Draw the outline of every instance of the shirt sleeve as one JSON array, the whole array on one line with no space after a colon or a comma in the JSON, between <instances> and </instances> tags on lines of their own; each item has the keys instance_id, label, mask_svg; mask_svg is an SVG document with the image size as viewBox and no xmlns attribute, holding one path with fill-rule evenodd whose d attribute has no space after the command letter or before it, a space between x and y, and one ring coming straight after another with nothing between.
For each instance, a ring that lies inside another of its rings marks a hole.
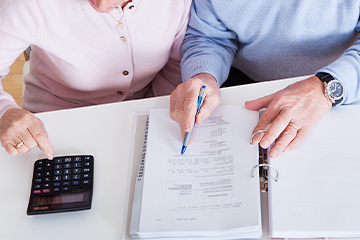
<instances>
[{"instance_id":1,"label":"shirt sleeve","mask_svg":"<svg viewBox=\"0 0 360 240\"><path fill-rule=\"evenodd\" d=\"M227 79L234 56L238 49L237 37L235 33L226 28L226 27L217 16L210 0L194 0L191 9L191 15L188 26L188 29L181 49L182 57L181 67L182 71L182 80L185 81L197 74L202 73L209 73L218 81L219 86Z\"/></svg>"},{"instance_id":2,"label":"shirt sleeve","mask_svg":"<svg viewBox=\"0 0 360 240\"><path fill-rule=\"evenodd\" d=\"M317 72L323 72L327 73L331 75L342 83L344 87L344 94L343 101L339 104L349 104L359 100L360 98L360 40L360 36L352 46L345 51L340 58L330 64ZM355 30L359 32L360 30L360 26L359 21Z\"/></svg>"},{"instance_id":3,"label":"shirt sleeve","mask_svg":"<svg viewBox=\"0 0 360 240\"><path fill-rule=\"evenodd\" d=\"M36 36L35 22L33 16L38 13L36 6L35 6L33 11L28 11L26 4L21 4L25 2L17 2L16 4L10 0L5 0L0 2L0 51L1 55L0 62L0 81L9 73L10 67L20 54L29 46L31 41L27 41L33 36ZM6 111L12 108L19 108L12 96L6 92L4 90L0 83L0 119Z\"/></svg>"}]
</instances>

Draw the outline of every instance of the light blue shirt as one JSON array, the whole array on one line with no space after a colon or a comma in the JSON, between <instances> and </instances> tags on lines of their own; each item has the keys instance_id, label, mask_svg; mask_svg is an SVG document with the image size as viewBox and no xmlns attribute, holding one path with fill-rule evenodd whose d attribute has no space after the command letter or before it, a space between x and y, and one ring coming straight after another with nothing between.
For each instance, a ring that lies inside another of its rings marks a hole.
<instances>
[{"instance_id":1,"label":"light blue shirt","mask_svg":"<svg viewBox=\"0 0 360 240\"><path fill-rule=\"evenodd\" d=\"M214 76L220 86L227 78L231 64L242 71L255 81L262 81L314 74L318 72L327 72L343 83L345 90L345 95L343 103L350 103L360 99L360 44L359 33L360 29L359 14L360 0L269 0L193 0L190 19L186 37L182 46L182 73L184 81L199 73L208 73Z\"/></svg>"}]
</instances>

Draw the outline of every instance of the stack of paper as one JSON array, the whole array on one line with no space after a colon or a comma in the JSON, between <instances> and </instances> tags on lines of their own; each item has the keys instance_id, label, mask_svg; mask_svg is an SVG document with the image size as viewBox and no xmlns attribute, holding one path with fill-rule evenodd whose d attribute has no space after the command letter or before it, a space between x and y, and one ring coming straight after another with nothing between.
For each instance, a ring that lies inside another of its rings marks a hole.
<instances>
[{"instance_id":1,"label":"stack of paper","mask_svg":"<svg viewBox=\"0 0 360 240\"><path fill-rule=\"evenodd\" d=\"M142 191L135 191L130 231L131 238L160 238L223 239L260 238L262 233L260 210L260 197L258 171L251 179L251 169L258 164L258 150L256 145L250 145L250 136L258 120L258 112L246 110L244 106L224 106L216 109L208 119L194 129L192 142L188 147L185 154L181 156L182 139L178 124L170 119L169 109L151 109L150 114L144 175Z\"/></svg>"}]
</instances>

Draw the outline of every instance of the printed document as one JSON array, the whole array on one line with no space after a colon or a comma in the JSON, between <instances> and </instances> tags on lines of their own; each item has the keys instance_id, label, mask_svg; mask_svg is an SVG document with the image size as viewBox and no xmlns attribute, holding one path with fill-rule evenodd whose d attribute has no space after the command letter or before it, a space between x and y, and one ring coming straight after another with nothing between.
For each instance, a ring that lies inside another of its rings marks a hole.
<instances>
[{"instance_id":1,"label":"printed document","mask_svg":"<svg viewBox=\"0 0 360 240\"><path fill-rule=\"evenodd\" d=\"M138 234L144 238L157 236L170 237L199 237L224 239L233 238L260 238L261 234L260 198L258 170L253 179L250 172L254 166L258 164L258 149L256 145L250 145L250 139L252 132L258 121L258 112L246 110L245 106L223 106L217 108L201 125L194 128L192 143L188 145L185 154L181 155L181 148L183 142L178 124L169 117L169 109L151 109L149 119L148 140L147 145L140 221Z\"/></svg>"}]
</instances>

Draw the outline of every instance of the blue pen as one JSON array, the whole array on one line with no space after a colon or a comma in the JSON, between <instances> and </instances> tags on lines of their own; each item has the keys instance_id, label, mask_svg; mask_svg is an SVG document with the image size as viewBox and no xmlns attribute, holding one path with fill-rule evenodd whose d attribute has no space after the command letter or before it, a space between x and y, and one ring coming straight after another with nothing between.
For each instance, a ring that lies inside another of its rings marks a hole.
<instances>
[{"instance_id":1,"label":"blue pen","mask_svg":"<svg viewBox=\"0 0 360 240\"><path fill-rule=\"evenodd\" d=\"M205 97L206 93L206 87L207 86L203 85L200 90L199 94L198 99L197 109L195 117L194 125L195 126L197 116L199 112ZM194 127L193 127L191 131L190 132L186 132L182 147L181 154L182 156L185 153L186 149L191 137Z\"/></svg>"}]
</instances>

